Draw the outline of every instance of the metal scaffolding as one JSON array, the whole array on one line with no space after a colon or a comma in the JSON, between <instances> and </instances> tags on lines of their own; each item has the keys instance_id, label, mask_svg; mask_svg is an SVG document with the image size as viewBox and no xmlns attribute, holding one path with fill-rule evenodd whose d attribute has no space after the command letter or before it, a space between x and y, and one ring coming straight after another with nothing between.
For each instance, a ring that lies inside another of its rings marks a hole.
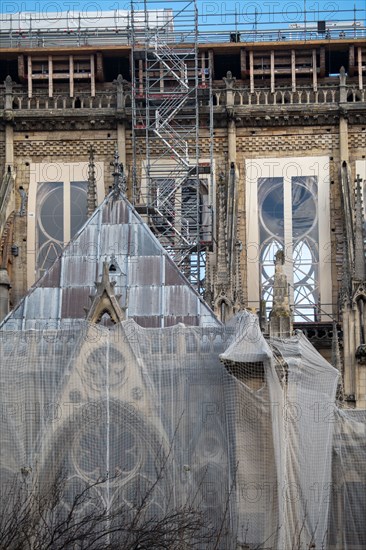
<instances>
[{"instance_id":1,"label":"metal scaffolding","mask_svg":"<svg viewBox=\"0 0 366 550\"><path fill-rule=\"evenodd\" d=\"M145 1L143 19L143 35L141 11L136 10L133 1L131 7L133 74L132 126L133 130L133 202L174 261L198 291L203 291L206 251L212 240L212 219L209 195L210 182L208 176L212 170L212 162L200 163L199 134L200 123L198 94L202 79L199 69L198 54L198 15L195 1L174 4L174 10L160 10L152 3ZM177 43L172 42L171 37L176 41L177 33L181 40Z\"/></svg>"}]
</instances>

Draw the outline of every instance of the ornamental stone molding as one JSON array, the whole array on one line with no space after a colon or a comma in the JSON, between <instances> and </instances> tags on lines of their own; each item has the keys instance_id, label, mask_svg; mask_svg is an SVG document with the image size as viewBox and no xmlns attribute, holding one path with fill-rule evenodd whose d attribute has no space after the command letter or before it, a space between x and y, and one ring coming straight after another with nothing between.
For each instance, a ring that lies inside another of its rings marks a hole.
<instances>
[{"instance_id":1,"label":"ornamental stone molding","mask_svg":"<svg viewBox=\"0 0 366 550\"><path fill-rule=\"evenodd\" d=\"M120 295L116 295L114 291L115 281L110 281L109 274L110 263L106 260L103 264L103 273L101 282L96 282L95 284L97 291L95 296L90 296L92 303L90 309L88 310L86 319L95 324L99 323L104 314L108 314L114 324L116 324L125 320L125 314L119 303Z\"/></svg>"}]
</instances>

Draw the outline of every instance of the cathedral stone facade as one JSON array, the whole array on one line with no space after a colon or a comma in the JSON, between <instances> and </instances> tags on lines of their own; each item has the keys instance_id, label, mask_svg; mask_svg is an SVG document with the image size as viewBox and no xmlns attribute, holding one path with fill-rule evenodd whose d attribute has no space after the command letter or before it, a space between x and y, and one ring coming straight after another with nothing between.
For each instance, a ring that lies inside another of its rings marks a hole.
<instances>
[{"instance_id":1,"label":"cathedral stone facade","mask_svg":"<svg viewBox=\"0 0 366 550\"><path fill-rule=\"evenodd\" d=\"M176 127L190 124L194 112L198 140L187 139L187 148L197 152L210 221L210 239L202 239L203 266L199 270L202 296L221 322L226 322L237 312L246 308L259 314L263 331L270 331L269 322L302 330L322 355L343 373L342 396L347 407L366 407L366 307L364 232L364 188L366 177L366 98L365 94L366 40L359 38L332 37L327 39L317 36L305 42L295 39L270 43L230 41L218 44L197 42L195 101L186 100ZM143 186L146 154L160 156L139 126L136 111L155 99L145 95L148 56L132 56L133 45L118 42L74 44L25 43L19 42L1 48L0 85L0 297L1 317L16 306L40 276L46 274L66 243L74 237L119 179L124 181L127 196L147 224L154 218L155 232L159 232L159 223L136 191L136 182ZM275 272L274 259L279 250L284 250L281 274L288 283L288 301L291 321L282 324L271 314ZM159 91L168 94L170 83L164 72L164 59L159 65L162 76ZM119 246L112 241L107 259L110 266ZM81 308L91 309L90 297L84 292ZM93 256L94 238L87 253ZM207 165L211 176L203 177ZM184 322L189 323L189 310Z\"/></svg>"}]
</instances>

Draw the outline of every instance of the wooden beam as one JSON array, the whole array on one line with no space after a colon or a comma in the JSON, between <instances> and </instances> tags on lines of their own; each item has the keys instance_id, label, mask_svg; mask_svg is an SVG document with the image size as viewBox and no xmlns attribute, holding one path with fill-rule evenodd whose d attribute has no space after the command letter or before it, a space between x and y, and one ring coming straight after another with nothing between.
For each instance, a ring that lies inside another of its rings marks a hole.
<instances>
[{"instance_id":1,"label":"wooden beam","mask_svg":"<svg viewBox=\"0 0 366 550\"><path fill-rule=\"evenodd\" d=\"M211 49L209 49L208 52L208 57L209 67L211 74L211 78L214 79L214 51Z\"/></svg>"},{"instance_id":2,"label":"wooden beam","mask_svg":"<svg viewBox=\"0 0 366 550\"><path fill-rule=\"evenodd\" d=\"M91 97L95 97L95 91L96 93L95 84L95 61L94 54L91 54L90 57L90 67L91 87Z\"/></svg>"},{"instance_id":3,"label":"wooden beam","mask_svg":"<svg viewBox=\"0 0 366 550\"><path fill-rule=\"evenodd\" d=\"M316 49L313 49L312 54L312 61L313 81L313 89L315 93L317 90L317 54Z\"/></svg>"},{"instance_id":4,"label":"wooden beam","mask_svg":"<svg viewBox=\"0 0 366 550\"><path fill-rule=\"evenodd\" d=\"M160 92L163 93L164 91L164 69L162 63L159 64L160 69L159 69L160 87Z\"/></svg>"},{"instance_id":5,"label":"wooden beam","mask_svg":"<svg viewBox=\"0 0 366 550\"><path fill-rule=\"evenodd\" d=\"M254 72L253 74L254 66L254 59L253 50L250 50L249 55L250 69L249 67L250 75L250 92L253 93L254 91Z\"/></svg>"},{"instance_id":6,"label":"wooden beam","mask_svg":"<svg viewBox=\"0 0 366 550\"><path fill-rule=\"evenodd\" d=\"M245 48L241 48L240 53L240 65L241 77L244 81L246 78L247 74L246 53L246 52Z\"/></svg>"},{"instance_id":7,"label":"wooden beam","mask_svg":"<svg viewBox=\"0 0 366 550\"><path fill-rule=\"evenodd\" d=\"M52 55L49 55L48 58L48 94L51 99L53 96L53 62Z\"/></svg>"},{"instance_id":8,"label":"wooden beam","mask_svg":"<svg viewBox=\"0 0 366 550\"><path fill-rule=\"evenodd\" d=\"M363 73L362 54L362 46L358 47L358 69L359 89L362 90L363 90Z\"/></svg>"},{"instance_id":9,"label":"wooden beam","mask_svg":"<svg viewBox=\"0 0 366 550\"><path fill-rule=\"evenodd\" d=\"M352 43L349 47L349 76L352 77L354 76L355 68L355 48L353 44Z\"/></svg>"},{"instance_id":10,"label":"wooden beam","mask_svg":"<svg viewBox=\"0 0 366 550\"><path fill-rule=\"evenodd\" d=\"M69 81L70 97L74 97L74 62L73 55L70 55L69 58Z\"/></svg>"},{"instance_id":11,"label":"wooden beam","mask_svg":"<svg viewBox=\"0 0 366 550\"><path fill-rule=\"evenodd\" d=\"M101 52L97 52L96 55L96 78L98 82L104 82L104 73L103 56Z\"/></svg>"},{"instance_id":12,"label":"wooden beam","mask_svg":"<svg viewBox=\"0 0 366 550\"><path fill-rule=\"evenodd\" d=\"M21 82L25 82L26 80L25 61L24 55L22 54L20 55L18 55L18 76Z\"/></svg>"},{"instance_id":13,"label":"wooden beam","mask_svg":"<svg viewBox=\"0 0 366 550\"><path fill-rule=\"evenodd\" d=\"M271 93L274 93L275 91L275 54L274 50L271 50L270 64L271 76Z\"/></svg>"},{"instance_id":14,"label":"wooden beam","mask_svg":"<svg viewBox=\"0 0 366 550\"><path fill-rule=\"evenodd\" d=\"M292 91L295 92L296 90L296 56L294 48L292 51L291 49L291 66L292 86Z\"/></svg>"},{"instance_id":15,"label":"wooden beam","mask_svg":"<svg viewBox=\"0 0 366 550\"><path fill-rule=\"evenodd\" d=\"M30 55L28 57L27 69L28 67L28 98L32 98L32 59Z\"/></svg>"},{"instance_id":16,"label":"wooden beam","mask_svg":"<svg viewBox=\"0 0 366 550\"><path fill-rule=\"evenodd\" d=\"M325 76L326 70L326 62L325 47L321 47L320 50L320 71L319 75L321 79L322 78Z\"/></svg>"}]
</instances>

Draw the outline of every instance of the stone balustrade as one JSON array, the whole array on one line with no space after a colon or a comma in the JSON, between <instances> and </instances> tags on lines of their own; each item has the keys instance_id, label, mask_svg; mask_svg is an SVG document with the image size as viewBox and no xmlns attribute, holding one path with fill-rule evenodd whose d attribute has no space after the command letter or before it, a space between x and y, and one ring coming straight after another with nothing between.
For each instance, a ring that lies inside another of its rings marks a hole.
<instances>
[{"instance_id":1,"label":"stone balustrade","mask_svg":"<svg viewBox=\"0 0 366 550\"><path fill-rule=\"evenodd\" d=\"M290 88L277 89L273 94L268 88L256 89L252 92L248 89L243 89L239 88L233 90L234 101L234 105L241 106L251 106L296 105L331 104L338 103L340 99L339 87L333 86L325 87L320 87L315 91L310 87L298 87L295 92ZM214 102L214 106L226 106L226 89L213 89ZM349 101L364 101L364 91L349 89Z\"/></svg>"},{"instance_id":2,"label":"stone balustrade","mask_svg":"<svg viewBox=\"0 0 366 550\"><path fill-rule=\"evenodd\" d=\"M30 98L25 93L13 93L13 109L26 110L34 110L83 109L110 109L116 107L116 93L97 93L94 97L89 94L78 94L72 97L62 94L56 94L51 98L46 95L34 93L34 97Z\"/></svg>"},{"instance_id":3,"label":"stone balustrade","mask_svg":"<svg viewBox=\"0 0 366 550\"><path fill-rule=\"evenodd\" d=\"M70 97L66 92L54 93L54 97L49 97L44 90L40 91L34 90L33 97L29 98L24 88L14 84L12 91L12 110L48 110L103 109L123 109L131 107L131 91L115 89L97 91L94 96L86 92L75 92L74 97ZM248 88L232 88L233 106L243 107L264 106L319 105L333 105L341 102L340 87L336 85L328 86L319 86L316 91L310 86L297 87L295 92L291 87L278 88L273 92L268 88L257 88L252 92ZM366 89L360 90L355 84L348 84L346 88L347 103L353 103L366 102ZM213 102L214 108L227 106L227 91L224 87L220 88L214 87L213 92ZM207 88L199 92L199 99L202 106L209 105L209 92ZM5 86L0 86L0 110L5 109Z\"/></svg>"},{"instance_id":4,"label":"stone balustrade","mask_svg":"<svg viewBox=\"0 0 366 550\"><path fill-rule=\"evenodd\" d=\"M123 109L131 105L131 94L129 90L125 90L125 84L121 76L114 83L103 87L104 89L96 91L93 96L89 91L81 91L75 90L72 98L67 90L55 90L51 98L45 89L40 90L34 89L30 98L26 88L11 81L10 77L7 77L7 81L0 88L0 110L11 110L42 111L88 109L109 109L114 110L119 109Z\"/></svg>"}]
</instances>

